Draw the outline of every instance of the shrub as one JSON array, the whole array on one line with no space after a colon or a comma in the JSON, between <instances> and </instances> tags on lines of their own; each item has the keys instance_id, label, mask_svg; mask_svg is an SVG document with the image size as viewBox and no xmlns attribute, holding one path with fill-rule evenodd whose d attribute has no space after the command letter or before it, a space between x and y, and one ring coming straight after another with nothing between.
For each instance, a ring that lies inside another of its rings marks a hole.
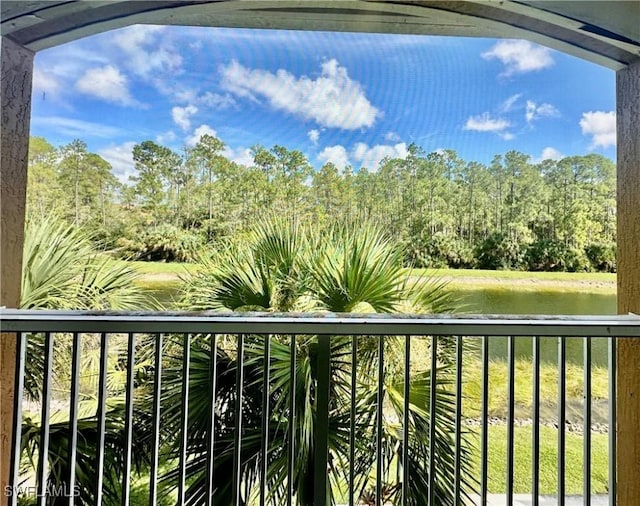
<instances>
[{"instance_id":1,"label":"shrub","mask_svg":"<svg viewBox=\"0 0 640 506\"><path fill-rule=\"evenodd\" d=\"M481 243L476 247L475 252L476 259L478 263L478 267L482 269L497 270L519 269L523 266L524 258L523 250L520 244L502 233L494 233L489 236Z\"/></svg>"},{"instance_id":2,"label":"shrub","mask_svg":"<svg viewBox=\"0 0 640 506\"><path fill-rule=\"evenodd\" d=\"M589 261L583 249L572 247L568 247L565 256L565 261L564 263L566 272L588 272L592 269Z\"/></svg>"},{"instance_id":3,"label":"shrub","mask_svg":"<svg viewBox=\"0 0 640 506\"><path fill-rule=\"evenodd\" d=\"M199 233L179 229L173 226L164 224L154 229L144 231L134 238L120 238L117 242L119 256L133 260L179 262L189 262L195 260L204 245L204 237Z\"/></svg>"},{"instance_id":4,"label":"shrub","mask_svg":"<svg viewBox=\"0 0 640 506\"><path fill-rule=\"evenodd\" d=\"M590 271L589 261L582 250L568 245L561 241L550 239L541 239L530 244L525 255L525 260L529 271L560 271L575 272Z\"/></svg>"},{"instance_id":5,"label":"shrub","mask_svg":"<svg viewBox=\"0 0 640 506\"><path fill-rule=\"evenodd\" d=\"M525 260L529 271L564 271L564 263L565 245L560 241L548 239L542 240L537 240L528 246L525 256Z\"/></svg>"},{"instance_id":6,"label":"shrub","mask_svg":"<svg viewBox=\"0 0 640 506\"><path fill-rule=\"evenodd\" d=\"M448 236L440 232L431 236L421 233L410 237L405 243L405 264L409 266L420 268L442 268L446 267L457 268L470 268L474 267L475 261L472 248L464 242Z\"/></svg>"},{"instance_id":7,"label":"shrub","mask_svg":"<svg viewBox=\"0 0 640 506\"><path fill-rule=\"evenodd\" d=\"M590 270L590 263L582 250L570 246L561 241L546 239L542 239L530 244L525 255L525 259L528 270L535 271L560 271L577 272Z\"/></svg>"},{"instance_id":8,"label":"shrub","mask_svg":"<svg viewBox=\"0 0 640 506\"><path fill-rule=\"evenodd\" d=\"M602 272L616 272L616 245L613 243L593 243L585 246L585 253L593 269Z\"/></svg>"}]
</instances>

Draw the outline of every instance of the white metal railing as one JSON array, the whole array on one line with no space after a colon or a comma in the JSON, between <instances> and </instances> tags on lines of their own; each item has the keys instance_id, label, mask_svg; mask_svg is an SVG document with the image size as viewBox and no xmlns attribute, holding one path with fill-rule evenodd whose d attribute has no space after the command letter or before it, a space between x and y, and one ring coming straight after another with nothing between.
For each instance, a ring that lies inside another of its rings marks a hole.
<instances>
[{"instance_id":1,"label":"white metal railing","mask_svg":"<svg viewBox=\"0 0 640 506\"><path fill-rule=\"evenodd\" d=\"M399 504L456 504L476 493L486 505L488 492L489 343L496 337L507 338L507 504L514 503L515 343L520 337L532 338L532 504L538 504L540 476L540 344L544 339L557 342L558 504L564 504L566 455L566 338L582 338L584 371L583 504L591 504L591 348L594 338L607 339L609 378L609 427L615 427L615 338L640 337L640 319L636 316L593 316L397 315L150 313L28 311L0 309L0 331L15 333L18 344L14 425L24 430L22 403L29 346L37 343L43 355L39 404L41 412L35 478L40 505L53 490L78 491L82 501L101 504L111 472L124 476L118 502L130 504L132 463L140 440L149 445L149 504L156 504L159 492L160 447L172 447L176 468L168 477L175 480L178 504L284 504L325 504L330 496L336 500L336 462L349 463L342 475L348 504L359 504L363 497L364 483L356 454L362 451L363 422L369 430L372 452L365 459L375 477L370 500L381 505L390 492ZM481 362L480 451L480 476L469 476L462 409L463 355L473 348ZM389 456L384 455L386 416L385 400L386 348L393 336L401 336L397 342L403 347L402 404L396 423L398 433L395 477L389 476ZM99 359L97 406L94 416L83 419L78 411L81 345L87 335L98 335ZM302 362L313 357L313 458L307 475L301 475L296 460L301 458L299 433L304 421L297 418L301 405L309 401L298 393ZM51 397L55 348L65 334L71 351L68 416L63 429L51 422ZM119 359L126 371L120 426L110 419L108 381L109 347L117 334L126 345L126 357ZM426 423L419 430L415 406L408 401L416 380L411 374L412 344L425 342L430 365L424 379L430 385L423 405ZM362 345L368 343L376 358L364 375L374 379L371 401L375 405L366 421L356 394L363 380L358 370ZM94 467L97 482L80 486L79 473L85 471L79 452L89 429L96 434ZM337 404L343 404L349 427L338 450L330 430ZM15 430L12 476L14 491L20 490L20 463L24 456L24 438ZM451 394L452 433L444 436L438 395ZM615 430L609 430L609 492L611 505L615 497ZM49 443L63 431L67 462L52 461ZM146 386L133 370L143 355L150 366ZM338 374L345 375L346 393L333 391L332 386ZM210 414L204 427L193 417L203 404ZM424 482L418 485L410 473L423 464ZM453 375L447 378L442 366L445 347ZM278 382L284 367L295 390ZM450 466L450 483L439 476L440 467ZM454 458L445 457L447 450L437 445L445 438ZM143 410L139 400L143 392L150 392ZM172 417L169 395L179 405ZM312 499L303 498L304 488L311 490ZM206 374L199 368L204 355ZM423 449L426 462L416 459ZM281 364L283 352L289 362ZM139 428L146 420L147 432Z\"/></svg>"}]
</instances>

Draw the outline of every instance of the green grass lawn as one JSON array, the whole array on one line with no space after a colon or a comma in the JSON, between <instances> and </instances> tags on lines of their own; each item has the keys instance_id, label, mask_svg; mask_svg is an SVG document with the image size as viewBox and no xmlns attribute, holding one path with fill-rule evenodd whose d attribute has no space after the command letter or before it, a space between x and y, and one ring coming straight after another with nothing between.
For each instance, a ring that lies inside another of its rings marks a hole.
<instances>
[{"instance_id":1,"label":"green grass lawn","mask_svg":"<svg viewBox=\"0 0 640 506\"><path fill-rule=\"evenodd\" d=\"M504 417L507 409L508 380L506 360L491 360L489 366L489 416ZM533 370L530 359L517 359L515 365L515 392L516 414L522 418L531 418ZM481 364L480 360L469 360L463 367L464 412L466 416L477 417L480 412L482 387ZM540 369L540 392L541 416L551 418L556 416L558 393L558 372L556 364L542 363ZM581 365L566 363L566 393L567 415L570 419L582 419L583 388L583 369ZM606 417L606 413L597 413L606 410L606 405L601 405L608 397L608 372L606 367L592 366L592 399L594 414L594 421Z\"/></svg>"},{"instance_id":2,"label":"green grass lawn","mask_svg":"<svg viewBox=\"0 0 640 506\"><path fill-rule=\"evenodd\" d=\"M136 283L143 288L151 298L152 296L160 306L158 309L167 310L175 310L181 293L182 281L179 279L171 280L148 278L144 278Z\"/></svg>"},{"instance_id":3,"label":"green grass lawn","mask_svg":"<svg viewBox=\"0 0 640 506\"><path fill-rule=\"evenodd\" d=\"M489 427L488 442L488 491L492 494L504 494L507 490L507 428L503 425L493 425ZM514 431L514 493L519 494L532 493L532 427L516 427ZM548 427L540 427L539 490L542 495L557 495L557 445L558 433L556 429ZM583 488L583 439L580 435L566 434L565 492L569 495L581 495ZM604 434L592 434L591 463L591 494L606 494L608 490L608 436ZM471 457L472 461L472 475L479 483L481 474L480 435L479 428L469 439L473 449ZM347 503L346 484L338 495L338 502ZM389 476L394 478L397 474L395 460L389 471ZM375 471L371 477L371 489L375 486Z\"/></svg>"},{"instance_id":4,"label":"green grass lawn","mask_svg":"<svg viewBox=\"0 0 640 506\"><path fill-rule=\"evenodd\" d=\"M464 269L412 269L412 274L419 276L445 276L449 278L475 278L521 280L572 282L587 282L616 283L616 273L583 273L549 272L507 271ZM171 274L196 273L200 265L193 263L161 262L151 262L135 261L127 263L133 266L140 272L146 274Z\"/></svg>"},{"instance_id":5,"label":"green grass lawn","mask_svg":"<svg viewBox=\"0 0 640 506\"><path fill-rule=\"evenodd\" d=\"M468 277L475 278L489 278L519 280L565 281L568 282L603 282L611 283L616 281L616 273L590 273L582 272L578 273L564 272L541 272L519 271L497 270L463 269L415 269L411 271L416 275L429 275L444 276L452 278Z\"/></svg>"},{"instance_id":6,"label":"green grass lawn","mask_svg":"<svg viewBox=\"0 0 640 506\"><path fill-rule=\"evenodd\" d=\"M128 261L127 264L135 268L139 272L143 274L175 274L179 275L186 274L192 274L198 271L199 267L199 264L191 263L165 262Z\"/></svg>"},{"instance_id":7,"label":"green grass lawn","mask_svg":"<svg viewBox=\"0 0 640 506\"><path fill-rule=\"evenodd\" d=\"M505 426L489 426L488 487L490 493L504 493L506 489L507 455L507 430ZM532 431L531 427L516 427L514 433L514 493L531 493L532 477ZM557 491L557 429L541 426L540 435L540 494L556 495ZM578 495L582 493L583 481L583 437L575 434L566 434L566 493L570 495ZM591 456L592 460L591 477L592 494L605 494L608 489L608 436L604 434L592 434ZM475 448L473 462L476 476L480 477L480 457L478 449L480 445L480 434L475 434L472 438Z\"/></svg>"}]
</instances>

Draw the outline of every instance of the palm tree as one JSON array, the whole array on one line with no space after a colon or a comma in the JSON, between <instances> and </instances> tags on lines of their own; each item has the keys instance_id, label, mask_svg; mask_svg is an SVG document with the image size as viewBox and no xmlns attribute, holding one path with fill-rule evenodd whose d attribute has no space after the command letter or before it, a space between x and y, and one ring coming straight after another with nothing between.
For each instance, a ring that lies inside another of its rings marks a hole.
<instances>
[{"instance_id":1,"label":"palm tree","mask_svg":"<svg viewBox=\"0 0 640 506\"><path fill-rule=\"evenodd\" d=\"M81 230L65 224L53 217L37 219L28 219L26 223L22 274L21 309L88 309L95 310L108 309L131 310L147 307L152 303L144 292L136 283L140 276L137 272L122 262L115 261L93 249L89 237Z\"/></svg>"},{"instance_id":2,"label":"palm tree","mask_svg":"<svg viewBox=\"0 0 640 506\"><path fill-rule=\"evenodd\" d=\"M341 313L440 312L451 309L453 302L437 281L414 280L402 267L402 252L375 225L337 226L320 234L290 222L271 220L257 225L251 235L202 261L205 267L185 284L182 306L196 310L281 312L286 311L317 311ZM316 425L318 372L316 366L319 339L315 336L271 336L270 364L265 363L264 347L268 335L245 336L245 362L239 365L233 340L215 344L213 336L196 336L191 351L188 455L188 505L202 504L206 493L205 476L211 415L215 410L215 501L224 504L233 504L231 471L233 467L236 390L235 377L238 366L244 369L242 424L242 482L247 486L246 502L257 484L262 460L262 380L265 367L270 371L267 478L269 497L276 504L285 504L288 491L288 445L282 443L293 438L295 451L293 482L297 505L313 505L314 447L313 436ZM392 483L391 466L410 466L408 485L411 504L424 504L428 493L430 371L424 367L413 374L409 393L409 462L401 462L403 441L401 424L404 406L402 374L404 364L398 358L402 345L397 337L361 338L355 344L351 337L333 336L330 341L329 480L333 503L343 491L351 466L356 466L355 494L362 497L371 483L372 472L376 468L373 430L380 402L383 407L383 481ZM437 429L434 455L437 465L435 497L437 505L453 504L454 460L453 454L455 399L449 385L453 373L446 340L441 346L435 411ZM168 360L163 398L165 441L178 451L182 369L181 340L171 345L176 357ZM358 412L354 424L357 460L349 463L349 445L352 372L356 379L355 400ZM462 455L464 495L473 489L474 481L469 471L469 447L465 434ZM380 341L386 358L383 367L383 399L377 397L377 378L369 373L378 369ZM211 406L211 355L217 355L216 406ZM295 385L291 387L291 354L295 354ZM356 345L357 367L352 370L352 348ZM169 485L176 476L177 470L164 477ZM291 395L295 397L295 413L290 412Z\"/></svg>"},{"instance_id":3,"label":"palm tree","mask_svg":"<svg viewBox=\"0 0 640 506\"><path fill-rule=\"evenodd\" d=\"M54 217L38 219L28 219L26 223L22 277L21 309L83 309L104 310L109 309L128 310L154 307L155 303L136 283L140 275L122 262L112 260L92 249L89 237L79 229L68 226ZM79 410L76 473L81 499L85 504L95 503L93 486L97 482L95 458L98 439L96 414L97 402L91 397L81 400ZM124 423L124 403L115 399L108 406L105 453L106 477L104 490L108 499L117 497L120 489L119 478L123 459ZM54 412L50 420L49 461L49 482L55 486L65 483L68 476L69 424L67 411ZM44 372L44 348L45 338L43 334L27 335L27 358L24 383L25 398L40 403ZM39 453L41 417L24 413L22 427L23 473L28 474L36 470L35 456ZM65 334L55 334L54 339L55 346L53 380L61 389L68 388L71 354L72 336ZM82 335L82 371L88 372L83 378L85 388L95 393L96 365L99 361L99 336ZM110 389L112 393L119 391L118 371L112 370L110 376ZM113 342L111 348L117 363L119 342ZM143 458L150 452L136 452L136 456Z\"/></svg>"}]
</instances>

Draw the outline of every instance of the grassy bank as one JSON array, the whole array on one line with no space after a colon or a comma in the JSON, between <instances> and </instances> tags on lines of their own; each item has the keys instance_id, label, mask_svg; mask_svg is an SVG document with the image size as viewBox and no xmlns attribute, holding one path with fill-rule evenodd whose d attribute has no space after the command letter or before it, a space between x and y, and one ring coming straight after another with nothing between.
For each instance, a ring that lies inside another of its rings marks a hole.
<instances>
[{"instance_id":1,"label":"grassy bank","mask_svg":"<svg viewBox=\"0 0 640 506\"><path fill-rule=\"evenodd\" d=\"M197 272L199 268L199 264L191 263L163 262L130 261L125 263L135 268L139 273L150 275L155 275L162 274L179 276L192 274Z\"/></svg>"},{"instance_id":2,"label":"grassy bank","mask_svg":"<svg viewBox=\"0 0 640 506\"><path fill-rule=\"evenodd\" d=\"M502 418L506 417L508 389L507 363L503 360L492 360L489 365L489 416ZM530 359L517 359L515 365L515 401L517 418L530 418L532 414L532 397L533 369ZM558 386L558 370L556 364L542 363L540 369L540 406L542 419L552 420L557 418ZM477 360L469 360L463 367L464 410L466 416L477 417L480 412L482 393L481 363ZM566 401L567 417L571 422L582 422L583 390L584 384L582 366L569 363L566 366ZM606 423L608 391L608 372L606 368L591 366L593 422Z\"/></svg>"},{"instance_id":3,"label":"grassy bank","mask_svg":"<svg viewBox=\"0 0 640 506\"><path fill-rule=\"evenodd\" d=\"M523 271L506 271L455 269L417 269L410 271L413 277L433 277L440 278L447 282L450 290L470 290L499 289L503 290L564 292L612 294L616 293L616 274L606 273L531 272ZM188 276L197 272L199 268L199 264L181 263L143 262L127 262L146 277L144 282L178 281L180 277Z\"/></svg>"},{"instance_id":4,"label":"grassy bank","mask_svg":"<svg viewBox=\"0 0 640 506\"><path fill-rule=\"evenodd\" d=\"M488 489L490 494L505 494L507 489L507 427L500 425L489 426L488 469ZM532 427L516 427L514 431L514 493L519 494L530 493L532 488ZM557 495L557 429L542 427L540 433L540 493L544 495ZM581 436L566 434L566 494L571 495L581 495L583 488L583 441ZM592 434L592 453L591 487L593 494L605 494L608 490L608 436L601 434ZM134 478L132 486L132 503L136 504L148 499L149 476L145 471L143 474ZM478 430L470 438L473 447L472 458L472 474L478 481L481 474L480 435ZM168 493L164 491L158 504L163 506L175 503L177 490L173 489ZM349 501L345 491L348 487L344 483L342 493L338 492L337 502L344 505ZM169 470L169 464L164 464L161 474ZM389 474L395 477L395 461ZM258 504L252 500L249 504Z\"/></svg>"},{"instance_id":5,"label":"grassy bank","mask_svg":"<svg viewBox=\"0 0 640 506\"><path fill-rule=\"evenodd\" d=\"M507 426L497 425L489 427L488 472L488 488L490 493L506 493L507 456ZM514 433L514 493L531 493L532 477L532 431L531 427L516 427ZM541 426L540 437L540 493L544 495L557 495L557 445L558 433L556 429ZM578 495L582 493L583 453L583 437L578 435L566 434L566 494L571 495ZM608 489L608 436L603 434L592 434L592 454L591 485L593 494L605 494ZM480 434L475 434L472 439L476 448L473 455L473 463L476 476L480 477L480 455L478 449L480 445Z\"/></svg>"},{"instance_id":6,"label":"grassy bank","mask_svg":"<svg viewBox=\"0 0 640 506\"><path fill-rule=\"evenodd\" d=\"M505 271L470 269L412 269L412 273L417 276L435 276L442 277L453 280L465 278L536 281L553 281L571 283L579 282L600 283L610 284L616 282L616 273L597 273L543 272L515 271ZM135 261L127 262L143 274L171 274L196 273L200 265L192 263L150 262Z\"/></svg>"},{"instance_id":7,"label":"grassy bank","mask_svg":"<svg viewBox=\"0 0 640 506\"><path fill-rule=\"evenodd\" d=\"M507 428L503 425L490 425L488 433L488 493L493 494L505 494L507 490ZM532 493L532 427L515 427L514 432L514 493L519 494ZM541 495L557 495L557 447L558 433L556 429L542 426L540 432L539 489ZM566 463L565 470L565 490L567 495L580 495L583 490L583 440L581 436L567 433L565 447ZM608 436L603 434L592 434L591 487L592 494L605 494L608 490ZM478 482L475 492L479 494L479 483L481 474L480 431L476 429L469 437L473 449L471 456L471 474ZM343 491L337 498L338 503L346 504L349 498ZM394 459L388 475L396 477L396 463ZM375 480L375 473L370 478Z\"/></svg>"},{"instance_id":8,"label":"grassy bank","mask_svg":"<svg viewBox=\"0 0 640 506\"><path fill-rule=\"evenodd\" d=\"M494 270L466 269L416 269L412 272L419 274L428 274L446 277L454 279L459 278L488 278L518 280L555 281L572 282L592 282L615 283L616 279L616 273L593 273L581 272L577 273L567 272L542 272L520 271Z\"/></svg>"},{"instance_id":9,"label":"grassy bank","mask_svg":"<svg viewBox=\"0 0 640 506\"><path fill-rule=\"evenodd\" d=\"M413 276L419 277L423 276L440 278L446 281L451 290L474 290L497 289L508 291L546 291L550 292L616 294L616 273L588 273L511 271L480 270L464 269L416 269L411 272Z\"/></svg>"}]
</instances>

